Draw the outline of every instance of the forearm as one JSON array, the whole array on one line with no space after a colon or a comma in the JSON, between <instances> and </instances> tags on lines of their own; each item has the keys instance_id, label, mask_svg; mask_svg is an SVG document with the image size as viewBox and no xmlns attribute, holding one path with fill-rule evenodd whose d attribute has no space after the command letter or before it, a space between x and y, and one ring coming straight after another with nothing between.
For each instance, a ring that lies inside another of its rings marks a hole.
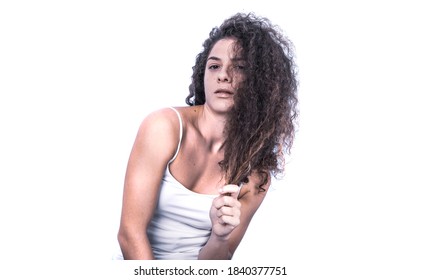
<instances>
[{"instance_id":1,"label":"forearm","mask_svg":"<svg viewBox=\"0 0 421 280\"><path fill-rule=\"evenodd\" d=\"M230 250L229 242L227 237L221 238L212 233L208 241L204 247L203 247L199 253L198 259L207 260L229 260L231 259L233 254Z\"/></svg>"},{"instance_id":2,"label":"forearm","mask_svg":"<svg viewBox=\"0 0 421 280\"><path fill-rule=\"evenodd\" d=\"M119 243L125 260L150 260L155 259L148 239L146 235L144 236L131 236L123 233L119 233L118 238Z\"/></svg>"}]
</instances>

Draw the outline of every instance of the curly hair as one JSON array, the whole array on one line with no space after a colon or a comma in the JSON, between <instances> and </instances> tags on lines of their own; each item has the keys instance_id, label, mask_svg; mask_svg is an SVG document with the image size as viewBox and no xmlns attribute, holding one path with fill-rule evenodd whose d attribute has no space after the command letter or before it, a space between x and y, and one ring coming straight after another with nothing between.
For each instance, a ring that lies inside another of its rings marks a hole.
<instances>
[{"instance_id":1,"label":"curly hair","mask_svg":"<svg viewBox=\"0 0 421 280\"><path fill-rule=\"evenodd\" d=\"M206 62L211 50L218 40L229 37L236 39L237 49L245 63L245 79L240 85L234 99L234 104L228 115L224 131L224 159L219 163L225 174L226 183L237 184L248 181L247 177L254 171L260 175L261 181L259 189L263 190L262 186L268 182L270 174L274 175L284 173L285 154L290 152L293 143L298 109L297 89L298 85L296 68L292 43L282 32L278 26L272 24L267 18L259 17L253 14L237 13L225 21L218 27L213 28L203 44L203 51L197 55L196 62L193 67L192 82L189 88L190 93L185 100L189 106L205 104L204 77Z\"/></svg>"}]
</instances>

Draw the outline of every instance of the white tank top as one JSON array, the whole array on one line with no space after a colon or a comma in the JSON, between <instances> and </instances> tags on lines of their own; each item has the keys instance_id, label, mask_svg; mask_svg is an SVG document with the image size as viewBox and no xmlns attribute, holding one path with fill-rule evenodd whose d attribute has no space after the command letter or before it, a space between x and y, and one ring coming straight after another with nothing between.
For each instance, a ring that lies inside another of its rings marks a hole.
<instances>
[{"instance_id":1,"label":"white tank top","mask_svg":"<svg viewBox=\"0 0 421 280\"><path fill-rule=\"evenodd\" d=\"M200 249L206 244L211 232L211 221L209 215L212 202L216 195L199 194L188 189L175 179L170 172L169 167L170 163L177 157L182 139L183 127L181 116L178 111L172 108L177 114L180 124L180 132L178 148L174 156L168 164L161 185L156 210L148 228L148 237L156 259L197 259Z\"/></svg>"}]
</instances>

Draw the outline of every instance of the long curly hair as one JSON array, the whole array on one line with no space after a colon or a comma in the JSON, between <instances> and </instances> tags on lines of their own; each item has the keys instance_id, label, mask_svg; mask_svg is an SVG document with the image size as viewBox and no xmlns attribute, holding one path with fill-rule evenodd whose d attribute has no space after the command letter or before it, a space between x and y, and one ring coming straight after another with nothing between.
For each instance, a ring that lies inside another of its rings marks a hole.
<instances>
[{"instance_id":1,"label":"long curly hair","mask_svg":"<svg viewBox=\"0 0 421 280\"><path fill-rule=\"evenodd\" d=\"M206 62L211 50L218 40L229 37L236 39L237 51L241 52L240 56L245 62L245 79L240 85L234 99L234 104L228 115L224 131L225 140L224 147L224 159L219 163L225 173L226 183L237 184L248 181L247 177L253 172L257 172L261 179L260 190L267 183L270 175L276 175L284 172L285 160L285 155L290 153L294 138L298 108L297 90L298 84L293 45L278 26L272 24L267 18L259 17L252 13L247 14L238 13L226 20L218 27L213 28L203 44L203 51L197 55L196 62L193 67L192 82L189 88L190 93L185 100L189 106L205 104L204 77Z\"/></svg>"}]
</instances>

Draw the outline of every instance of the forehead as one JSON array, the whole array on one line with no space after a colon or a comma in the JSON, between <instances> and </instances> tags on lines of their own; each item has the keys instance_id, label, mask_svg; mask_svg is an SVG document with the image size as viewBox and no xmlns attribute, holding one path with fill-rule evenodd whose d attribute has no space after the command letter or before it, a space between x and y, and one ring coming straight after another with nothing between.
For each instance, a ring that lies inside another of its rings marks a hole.
<instances>
[{"instance_id":1,"label":"forehead","mask_svg":"<svg viewBox=\"0 0 421 280\"><path fill-rule=\"evenodd\" d=\"M209 54L209 57L216 57L220 58L227 57L231 59L232 59L238 56L237 54L238 52L237 40L234 38L223 38L216 42Z\"/></svg>"}]
</instances>

